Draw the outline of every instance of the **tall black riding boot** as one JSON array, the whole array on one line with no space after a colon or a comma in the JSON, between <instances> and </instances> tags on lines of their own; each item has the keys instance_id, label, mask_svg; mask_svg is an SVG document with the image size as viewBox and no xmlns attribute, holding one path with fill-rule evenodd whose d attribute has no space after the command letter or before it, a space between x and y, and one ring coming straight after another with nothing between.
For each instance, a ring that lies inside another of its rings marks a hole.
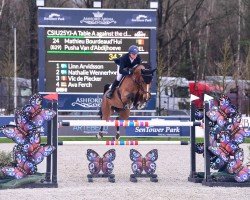
<instances>
[{"instance_id":1,"label":"tall black riding boot","mask_svg":"<svg viewBox=\"0 0 250 200\"><path fill-rule=\"evenodd\" d=\"M107 98L111 99L116 87L117 87L120 81L115 80L112 85L110 91L108 91L108 93L106 95Z\"/></svg>"}]
</instances>

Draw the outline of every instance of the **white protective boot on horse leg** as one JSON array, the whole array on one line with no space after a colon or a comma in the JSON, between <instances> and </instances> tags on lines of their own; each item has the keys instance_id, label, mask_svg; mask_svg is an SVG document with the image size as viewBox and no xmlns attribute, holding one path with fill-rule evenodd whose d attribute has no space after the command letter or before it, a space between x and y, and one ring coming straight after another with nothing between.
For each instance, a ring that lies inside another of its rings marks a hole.
<instances>
[{"instance_id":1,"label":"white protective boot on horse leg","mask_svg":"<svg viewBox=\"0 0 250 200\"><path fill-rule=\"evenodd\" d=\"M119 141L120 137L120 133L116 133L115 140L115 141Z\"/></svg>"},{"instance_id":2,"label":"white protective boot on horse leg","mask_svg":"<svg viewBox=\"0 0 250 200\"><path fill-rule=\"evenodd\" d=\"M136 105L136 109L139 110L144 109L145 108L147 103L146 102L140 103L140 102Z\"/></svg>"},{"instance_id":3,"label":"white protective boot on horse leg","mask_svg":"<svg viewBox=\"0 0 250 200\"><path fill-rule=\"evenodd\" d=\"M100 140L101 139L103 138L103 132L100 131L96 136L96 138Z\"/></svg>"}]
</instances>

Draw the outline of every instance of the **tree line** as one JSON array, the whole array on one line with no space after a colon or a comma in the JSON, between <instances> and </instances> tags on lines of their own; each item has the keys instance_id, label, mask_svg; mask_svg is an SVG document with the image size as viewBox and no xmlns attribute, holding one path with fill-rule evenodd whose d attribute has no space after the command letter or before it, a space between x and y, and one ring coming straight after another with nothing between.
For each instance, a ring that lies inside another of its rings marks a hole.
<instances>
[{"instance_id":1,"label":"tree line","mask_svg":"<svg viewBox=\"0 0 250 200\"><path fill-rule=\"evenodd\" d=\"M250 80L250 47L249 43L250 29L250 0L158 0L157 19L157 69L158 81L163 76L185 77L189 80L205 80L207 76L232 76L235 81L240 80ZM38 65L37 24L37 10L36 1L24 0L0 0L0 77L13 77L14 53L13 47L14 43L13 30L16 29L17 33L17 60L17 76L30 79L33 93L37 92ZM102 0L102 8L123 9L148 9L150 4L150 0L126 0L122 1L114 0ZM93 0L45 0L45 7L51 7L92 8Z\"/></svg>"}]
</instances>

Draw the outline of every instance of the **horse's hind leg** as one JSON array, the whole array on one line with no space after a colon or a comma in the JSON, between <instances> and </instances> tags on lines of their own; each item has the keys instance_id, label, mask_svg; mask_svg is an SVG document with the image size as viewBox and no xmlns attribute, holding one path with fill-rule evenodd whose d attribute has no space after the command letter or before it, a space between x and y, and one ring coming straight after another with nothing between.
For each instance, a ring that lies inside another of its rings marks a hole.
<instances>
[{"instance_id":1,"label":"horse's hind leg","mask_svg":"<svg viewBox=\"0 0 250 200\"><path fill-rule=\"evenodd\" d=\"M109 104L106 99L107 98L103 98L103 100L100 111L101 111L101 115L100 116L102 120L108 120L111 115L111 108ZM101 126L99 133L98 132L96 136L99 140L100 139L103 137L103 126Z\"/></svg>"},{"instance_id":2,"label":"horse's hind leg","mask_svg":"<svg viewBox=\"0 0 250 200\"><path fill-rule=\"evenodd\" d=\"M119 140L120 138L120 130L119 132L120 128L118 125L116 128L117 129L116 133L115 140ZM117 119L115 120L119 120L119 116L115 118Z\"/></svg>"},{"instance_id":3,"label":"horse's hind leg","mask_svg":"<svg viewBox=\"0 0 250 200\"><path fill-rule=\"evenodd\" d=\"M124 111L120 112L118 117L116 117L116 120L122 119L123 120L127 120L129 117L130 111L131 110L127 109ZM120 130L119 132L120 128L121 127L117 126L117 130L115 138L117 140L121 139L120 138Z\"/></svg>"}]
</instances>

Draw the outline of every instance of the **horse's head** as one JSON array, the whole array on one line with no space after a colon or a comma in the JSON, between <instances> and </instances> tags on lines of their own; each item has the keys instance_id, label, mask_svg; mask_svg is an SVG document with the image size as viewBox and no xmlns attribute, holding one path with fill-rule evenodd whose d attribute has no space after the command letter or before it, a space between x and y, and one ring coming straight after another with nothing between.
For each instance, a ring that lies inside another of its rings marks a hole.
<instances>
[{"instance_id":1,"label":"horse's head","mask_svg":"<svg viewBox=\"0 0 250 200\"><path fill-rule=\"evenodd\" d=\"M156 69L153 69L147 68L143 65L139 65L138 67L137 65L136 71L135 71L137 75L136 79L139 86L139 90L140 96L139 98L140 104L144 104L151 98L150 89L150 88L154 73Z\"/></svg>"},{"instance_id":2,"label":"horse's head","mask_svg":"<svg viewBox=\"0 0 250 200\"><path fill-rule=\"evenodd\" d=\"M156 69L151 70L149 69L141 69L141 75L143 79L143 81L147 84L151 84L153 78L153 74Z\"/></svg>"}]
</instances>

